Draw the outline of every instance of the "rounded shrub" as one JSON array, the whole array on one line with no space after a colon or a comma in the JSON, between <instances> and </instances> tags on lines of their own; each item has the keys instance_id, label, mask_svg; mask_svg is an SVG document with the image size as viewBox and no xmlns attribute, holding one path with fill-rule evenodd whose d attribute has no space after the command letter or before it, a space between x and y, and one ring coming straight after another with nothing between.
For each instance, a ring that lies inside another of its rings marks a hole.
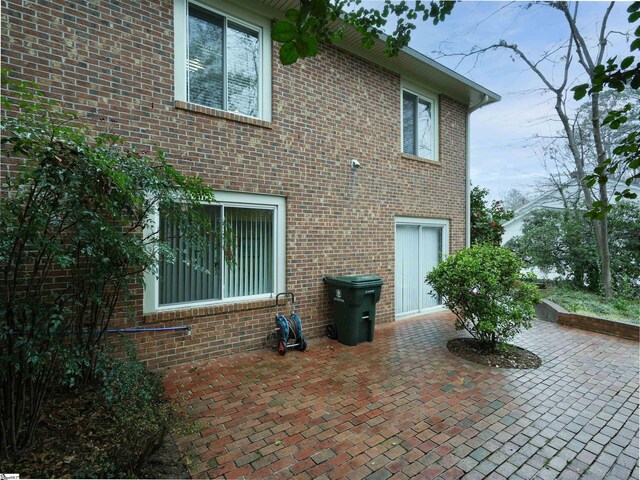
<instances>
[{"instance_id":1,"label":"rounded shrub","mask_svg":"<svg viewBox=\"0 0 640 480\"><path fill-rule=\"evenodd\" d=\"M536 286L526 282L527 275L521 273L525 265L510 250L489 244L479 244L448 257L426 276L426 281L442 299L444 305L448 307L456 316L456 329L460 330L465 329L475 338L490 345L495 349L526 328L531 328L531 320L535 314L533 306L540 299Z\"/></svg>"}]
</instances>

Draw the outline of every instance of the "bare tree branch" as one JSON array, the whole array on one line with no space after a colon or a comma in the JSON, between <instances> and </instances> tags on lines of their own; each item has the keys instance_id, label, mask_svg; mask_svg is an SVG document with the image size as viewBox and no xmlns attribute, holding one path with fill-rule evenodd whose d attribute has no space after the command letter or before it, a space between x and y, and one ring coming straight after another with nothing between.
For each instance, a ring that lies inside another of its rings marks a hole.
<instances>
[{"instance_id":1,"label":"bare tree branch","mask_svg":"<svg viewBox=\"0 0 640 480\"><path fill-rule=\"evenodd\" d=\"M611 1L607 7L602 19L597 46L593 55L577 24L579 2L574 3L572 14L569 2L544 2L563 14L569 28L569 35L565 55L559 59L553 59L563 47L552 48L544 52L537 61L533 60L519 48L517 44L503 40L483 48L474 48L471 52L457 55L463 59L474 56L476 63L480 55L490 51L501 49L509 50L524 62L527 66L555 96L555 110L565 132L567 144L575 166L575 173L584 196L585 205L590 211L596 201L606 209L609 202L606 184L599 185L596 192L592 191L583 179L586 175L586 160L589 156L586 150L585 136L581 126L570 120L567 105L569 78L574 50L578 57L578 61L589 78L593 78L595 66L602 63L607 45L607 22L615 3ZM595 235L601 262L601 280L607 297L611 298L611 261L608 234L608 220L606 214L602 220L592 219L593 230ZM591 132L597 167L602 167L606 160L606 151L604 147L601 129L600 100L598 92L591 94ZM564 62L562 80L559 85L553 85L553 79L545 74L541 67L546 60L555 65Z\"/></svg>"}]
</instances>

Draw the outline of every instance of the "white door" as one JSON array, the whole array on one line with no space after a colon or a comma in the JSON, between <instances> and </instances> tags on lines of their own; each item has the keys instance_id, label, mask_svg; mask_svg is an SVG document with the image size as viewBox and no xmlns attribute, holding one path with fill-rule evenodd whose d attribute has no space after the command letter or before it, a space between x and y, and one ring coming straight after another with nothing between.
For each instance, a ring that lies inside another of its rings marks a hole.
<instances>
[{"instance_id":1,"label":"white door","mask_svg":"<svg viewBox=\"0 0 640 480\"><path fill-rule=\"evenodd\" d=\"M448 222L443 221L413 220L397 220L396 227L395 268L395 282L396 316L401 317L433 310L440 305L440 300L428 285L424 282L426 274L438 265L443 255L448 254Z\"/></svg>"}]
</instances>

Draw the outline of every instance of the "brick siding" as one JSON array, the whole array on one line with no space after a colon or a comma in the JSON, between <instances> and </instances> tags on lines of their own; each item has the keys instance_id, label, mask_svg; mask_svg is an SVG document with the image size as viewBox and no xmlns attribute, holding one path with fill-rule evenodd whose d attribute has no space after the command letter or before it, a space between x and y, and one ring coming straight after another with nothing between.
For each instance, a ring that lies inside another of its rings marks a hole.
<instances>
[{"instance_id":1,"label":"brick siding","mask_svg":"<svg viewBox=\"0 0 640 480\"><path fill-rule=\"evenodd\" d=\"M319 55L289 67L281 66L274 46L272 82L272 122L245 122L233 115L210 115L206 109L174 101L173 6L171 1L112 2L108 1L2 1L2 66L11 68L13 78L35 81L51 96L101 130L108 127L135 145L162 149L176 166L186 174L198 175L217 190L285 196L287 204L286 267L287 289L295 292L298 310L308 337L321 336L330 319L330 305L322 278L326 275L363 273L379 275L385 281L377 311L377 323L394 321L394 217L399 216L450 219L450 249L453 253L465 246L465 170L466 106L442 95L439 99L439 164L420 162L400 155L400 76L335 47L321 47ZM262 347L266 333L274 327L272 301L178 311L142 316L142 292L138 288L134 300L122 310L134 313L133 317L123 315L119 325L192 325L192 335L181 332L156 332L134 336L140 348L139 355L155 368ZM363 167L354 173L349 167L351 159L357 159ZM102 116L118 122L101 121Z\"/></svg>"}]
</instances>

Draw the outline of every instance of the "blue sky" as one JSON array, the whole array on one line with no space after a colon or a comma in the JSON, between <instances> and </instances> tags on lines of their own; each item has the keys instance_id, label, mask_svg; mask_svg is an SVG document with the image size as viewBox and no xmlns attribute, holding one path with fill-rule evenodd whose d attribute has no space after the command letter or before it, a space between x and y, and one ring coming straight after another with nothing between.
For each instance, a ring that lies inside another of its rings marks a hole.
<instances>
[{"instance_id":1,"label":"blue sky","mask_svg":"<svg viewBox=\"0 0 640 480\"><path fill-rule=\"evenodd\" d=\"M544 51L564 43L567 38L567 25L561 13L543 5L533 5L528 8L526 2L464 1L456 5L450 17L436 27L430 23L420 24L414 32L410 46L502 96L501 102L483 108L473 113L471 123L471 175L473 183L490 189L491 198L499 198L513 187L533 196L539 192L541 179L546 175L541 164L542 153L535 135L548 136L559 130L561 126L553 108L554 103L550 95L543 90L541 80L519 59L513 60L511 52L503 49L486 53L478 58L463 59L453 56L441 56L442 52L452 53L469 51L476 47L485 47L503 39L510 43L515 43L532 59L539 59ZM608 3L581 1L579 7L579 25L588 43L592 45L600 28L602 18ZM630 3L618 1L611 14L608 24L610 30L627 32L629 28L626 9ZM629 54L627 41L623 36L613 34L610 38L610 54ZM540 65L551 76L561 79L561 69L547 62ZM585 83L579 67L573 70L571 77L578 83Z\"/></svg>"}]
</instances>

